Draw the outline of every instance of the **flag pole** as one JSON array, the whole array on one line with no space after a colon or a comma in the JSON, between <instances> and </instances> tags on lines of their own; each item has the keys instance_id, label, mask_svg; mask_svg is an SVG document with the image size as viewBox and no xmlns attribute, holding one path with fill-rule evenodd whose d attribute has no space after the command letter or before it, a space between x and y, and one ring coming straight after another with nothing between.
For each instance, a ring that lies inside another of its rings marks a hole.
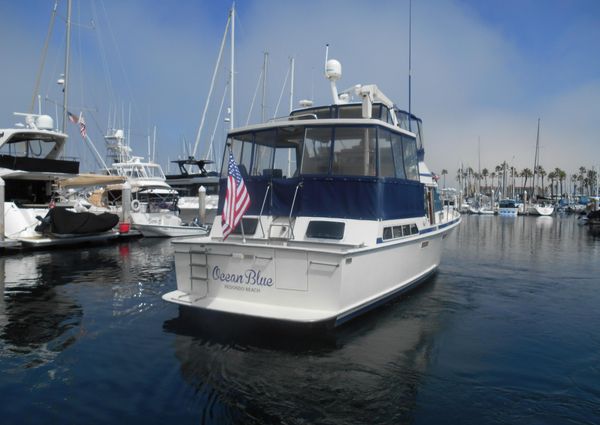
<instances>
[{"instance_id":1,"label":"flag pole","mask_svg":"<svg viewBox=\"0 0 600 425\"><path fill-rule=\"evenodd\" d=\"M240 220L240 224L242 235L242 241L245 245L246 241L244 229L243 222L243 216Z\"/></svg>"}]
</instances>

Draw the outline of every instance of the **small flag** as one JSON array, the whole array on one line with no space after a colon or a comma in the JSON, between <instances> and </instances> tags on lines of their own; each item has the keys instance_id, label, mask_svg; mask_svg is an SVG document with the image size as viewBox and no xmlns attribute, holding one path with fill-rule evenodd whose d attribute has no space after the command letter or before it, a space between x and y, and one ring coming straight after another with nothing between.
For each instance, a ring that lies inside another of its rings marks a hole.
<instances>
[{"instance_id":1,"label":"small flag","mask_svg":"<svg viewBox=\"0 0 600 425\"><path fill-rule=\"evenodd\" d=\"M86 124L84 119L82 113L81 113L78 121L80 129L81 136L85 139L86 137Z\"/></svg>"},{"instance_id":2,"label":"small flag","mask_svg":"<svg viewBox=\"0 0 600 425\"><path fill-rule=\"evenodd\" d=\"M79 118L73 114L71 112L67 111L68 117L71 122L75 124L77 124L79 122Z\"/></svg>"},{"instance_id":3,"label":"small flag","mask_svg":"<svg viewBox=\"0 0 600 425\"><path fill-rule=\"evenodd\" d=\"M68 117L71 122L79 125L80 132L81 136L85 139L87 133L86 128L86 124L82 114L81 112L79 117L78 117L70 112L68 111L67 110Z\"/></svg>"},{"instance_id":4,"label":"small flag","mask_svg":"<svg viewBox=\"0 0 600 425\"><path fill-rule=\"evenodd\" d=\"M231 150L229 150L228 173L227 187L222 216L222 222L223 236L224 240L232 233L241 220L244 214L250 206L250 198L245 185L243 179L237 166Z\"/></svg>"}]
</instances>

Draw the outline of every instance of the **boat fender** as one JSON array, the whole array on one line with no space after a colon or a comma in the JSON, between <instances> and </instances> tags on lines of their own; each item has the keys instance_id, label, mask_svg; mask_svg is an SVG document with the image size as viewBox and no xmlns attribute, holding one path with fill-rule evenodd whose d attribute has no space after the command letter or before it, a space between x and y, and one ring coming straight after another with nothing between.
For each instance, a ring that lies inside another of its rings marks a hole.
<instances>
[{"instance_id":1,"label":"boat fender","mask_svg":"<svg viewBox=\"0 0 600 425\"><path fill-rule=\"evenodd\" d=\"M131 210L134 212L139 212L140 210L140 201L136 199L133 199L131 203Z\"/></svg>"}]
</instances>

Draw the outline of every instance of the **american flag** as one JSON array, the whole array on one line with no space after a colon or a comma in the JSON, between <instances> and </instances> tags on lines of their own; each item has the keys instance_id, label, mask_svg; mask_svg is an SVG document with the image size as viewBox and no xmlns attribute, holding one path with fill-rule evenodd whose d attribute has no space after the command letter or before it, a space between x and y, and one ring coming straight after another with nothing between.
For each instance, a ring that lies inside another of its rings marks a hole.
<instances>
[{"instance_id":1,"label":"american flag","mask_svg":"<svg viewBox=\"0 0 600 425\"><path fill-rule=\"evenodd\" d=\"M82 114L81 112L78 123L79 124L81 136L85 139L86 137L86 124Z\"/></svg>"},{"instance_id":2,"label":"american flag","mask_svg":"<svg viewBox=\"0 0 600 425\"><path fill-rule=\"evenodd\" d=\"M79 122L79 118L75 115L68 111L67 110L68 117L71 122L77 124Z\"/></svg>"},{"instance_id":3,"label":"american flag","mask_svg":"<svg viewBox=\"0 0 600 425\"><path fill-rule=\"evenodd\" d=\"M243 179L237 166L231 150L229 151L227 187L222 216L222 222L223 236L224 240L232 233L241 220L244 214L250 206L250 198L245 185Z\"/></svg>"},{"instance_id":4,"label":"american flag","mask_svg":"<svg viewBox=\"0 0 600 425\"><path fill-rule=\"evenodd\" d=\"M87 133L86 130L86 124L82 114L81 112L79 117L78 117L70 112L68 111L67 110L68 117L71 122L79 125L80 133L83 138L85 138Z\"/></svg>"}]
</instances>

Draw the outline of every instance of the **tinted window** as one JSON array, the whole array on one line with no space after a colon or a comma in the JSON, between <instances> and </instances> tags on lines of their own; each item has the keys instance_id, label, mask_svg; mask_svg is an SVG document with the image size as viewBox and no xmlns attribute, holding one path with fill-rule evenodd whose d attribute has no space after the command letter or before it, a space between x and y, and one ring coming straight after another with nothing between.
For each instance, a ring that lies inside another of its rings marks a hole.
<instances>
[{"instance_id":1,"label":"tinted window","mask_svg":"<svg viewBox=\"0 0 600 425\"><path fill-rule=\"evenodd\" d=\"M344 235L345 223L341 222L319 221L311 221L308 226L306 233L306 237L316 238L320 238L341 240Z\"/></svg>"},{"instance_id":2,"label":"tinted window","mask_svg":"<svg viewBox=\"0 0 600 425\"><path fill-rule=\"evenodd\" d=\"M243 225L243 235L254 235L258 224L258 218L246 218L245 216L232 232L234 234L242 234L242 223Z\"/></svg>"},{"instance_id":3,"label":"tinted window","mask_svg":"<svg viewBox=\"0 0 600 425\"><path fill-rule=\"evenodd\" d=\"M327 174L329 171L329 166L331 151L331 136L332 132L331 128L307 128L305 132L304 148L301 169L303 174Z\"/></svg>"},{"instance_id":4,"label":"tinted window","mask_svg":"<svg viewBox=\"0 0 600 425\"><path fill-rule=\"evenodd\" d=\"M383 229L383 238L384 240L391 239L393 236L392 229L391 227L387 227Z\"/></svg>"},{"instance_id":5,"label":"tinted window","mask_svg":"<svg viewBox=\"0 0 600 425\"><path fill-rule=\"evenodd\" d=\"M391 144L392 142L393 157L395 165L395 177L402 179L406 179L406 175L404 169L403 152L402 141L402 137L398 134L392 132L392 139Z\"/></svg>"},{"instance_id":6,"label":"tinted window","mask_svg":"<svg viewBox=\"0 0 600 425\"><path fill-rule=\"evenodd\" d=\"M339 109L338 114L339 118L350 119L361 119L362 117L362 105L351 105L347 106L343 106L339 107Z\"/></svg>"},{"instance_id":7,"label":"tinted window","mask_svg":"<svg viewBox=\"0 0 600 425\"><path fill-rule=\"evenodd\" d=\"M301 148L305 130L301 125L297 127L285 127L277 129L277 140L275 150L273 177L291 177L297 175L301 157Z\"/></svg>"},{"instance_id":8,"label":"tinted window","mask_svg":"<svg viewBox=\"0 0 600 425\"><path fill-rule=\"evenodd\" d=\"M383 129L378 130L379 138L378 136L379 159L379 176L384 177L395 177L394 163L394 159L392 149L392 136L391 132Z\"/></svg>"},{"instance_id":9,"label":"tinted window","mask_svg":"<svg viewBox=\"0 0 600 425\"><path fill-rule=\"evenodd\" d=\"M274 149L273 147L275 143L275 130L265 131L255 133L255 149L252 170L251 175L257 176L264 175L269 175L272 168L272 164Z\"/></svg>"},{"instance_id":10,"label":"tinted window","mask_svg":"<svg viewBox=\"0 0 600 425\"><path fill-rule=\"evenodd\" d=\"M229 138L228 141L233 152L233 155L242 176L247 176L250 169L252 154L252 136L251 132L246 134L238 135ZM229 150L226 148L224 155L223 164L221 174L225 178L228 170L227 166L229 158Z\"/></svg>"},{"instance_id":11,"label":"tinted window","mask_svg":"<svg viewBox=\"0 0 600 425\"><path fill-rule=\"evenodd\" d=\"M404 159L406 178L410 180L414 180L418 181L419 179L417 152L416 143L415 139L408 137L403 137L402 140L403 141Z\"/></svg>"},{"instance_id":12,"label":"tinted window","mask_svg":"<svg viewBox=\"0 0 600 425\"><path fill-rule=\"evenodd\" d=\"M332 170L335 175L342 175L375 176L376 167L375 166L376 157L375 150L376 142L375 133L375 128L371 127L335 127L334 140L334 152Z\"/></svg>"}]
</instances>

